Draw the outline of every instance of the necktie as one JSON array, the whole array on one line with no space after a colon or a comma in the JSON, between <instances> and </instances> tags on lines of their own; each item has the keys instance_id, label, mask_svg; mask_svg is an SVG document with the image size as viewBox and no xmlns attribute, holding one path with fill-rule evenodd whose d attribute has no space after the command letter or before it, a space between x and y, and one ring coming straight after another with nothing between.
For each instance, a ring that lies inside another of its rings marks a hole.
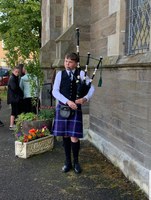
<instances>
[{"instance_id":1,"label":"necktie","mask_svg":"<svg viewBox=\"0 0 151 200\"><path fill-rule=\"evenodd\" d=\"M72 80L72 72L70 70L69 75L70 80Z\"/></svg>"}]
</instances>

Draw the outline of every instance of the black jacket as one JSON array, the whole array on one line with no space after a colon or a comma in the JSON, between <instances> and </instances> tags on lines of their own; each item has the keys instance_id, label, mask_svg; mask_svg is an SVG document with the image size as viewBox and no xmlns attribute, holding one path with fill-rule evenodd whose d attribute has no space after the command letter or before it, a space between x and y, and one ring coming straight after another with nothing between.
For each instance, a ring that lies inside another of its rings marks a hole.
<instances>
[{"instance_id":1,"label":"black jacket","mask_svg":"<svg viewBox=\"0 0 151 200\"><path fill-rule=\"evenodd\" d=\"M8 104L13 103L17 103L21 100L23 99L23 93L19 86L19 77L14 75L15 74L12 74L9 79L8 84L8 89L7 98L7 102Z\"/></svg>"}]
</instances>

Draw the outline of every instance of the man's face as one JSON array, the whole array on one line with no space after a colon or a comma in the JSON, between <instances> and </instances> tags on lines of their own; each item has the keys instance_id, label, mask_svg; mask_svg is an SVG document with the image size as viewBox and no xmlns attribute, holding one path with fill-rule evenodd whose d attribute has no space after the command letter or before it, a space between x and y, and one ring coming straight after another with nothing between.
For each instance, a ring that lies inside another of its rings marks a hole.
<instances>
[{"instance_id":1,"label":"man's face","mask_svg":"<svg viewBox=\"0 0 151 200\"><path fill-rule=\"evenodd\" d=\"M65 58L64 63L65 69L70 70L72 70L76 68L77 66L77 62L76 62L73 60Z\"/></svg>"},{"instance_id":2,"label":"man's face","mask_svg":"<svg viewBox=\"0 0 151 200\"><path fill-rule=\"evenodd\" d=\"M15 76L19 76L19 69L15 69L14 68L13 73Z\"/></svg>"}]
</instances>

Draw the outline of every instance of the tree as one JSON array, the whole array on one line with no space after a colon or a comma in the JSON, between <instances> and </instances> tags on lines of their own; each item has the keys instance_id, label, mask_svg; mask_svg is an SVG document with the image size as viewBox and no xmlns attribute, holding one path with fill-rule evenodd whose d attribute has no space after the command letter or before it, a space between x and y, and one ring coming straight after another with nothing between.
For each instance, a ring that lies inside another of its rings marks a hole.
<instances>
[{"instance_id":1,"label":"tree","mask_svg":"<svg viewBox=\"0 0 151 200\"><path fill-rule=\"evenodd\" d=\"M8 52L7 56L8 60L8 64L12 67L20 63L25 64L27 69L30 74L30 81L32 85L32 88L36 87L34 80L33 82L33 77L36 76L38 80L38 92L40 96L40 89L42 85L44 79L44 75L42 70L40 66L39 58L39 54L41 45L41 0L0 0L0 37L4 42L5 48ZM26 63L23 62L26 61Z\"/></svg>"},{"instance_id":2,"label":"tree","mask_svg":"<svg viewBox=\"0 0 151 200\"><path fill-rule=\"evenodd\" d=\"M5 48L8 52L7 56L9 64L13 66L17 64L20 59L24 59L22 60L29 59L31 56L34 60L35 58L39 58L39 52L41 45L41 17L40 0L0 0L0 14L1 12L0 21L0 36L1 38L4 42Z\"/></svg>"}]
</instances>

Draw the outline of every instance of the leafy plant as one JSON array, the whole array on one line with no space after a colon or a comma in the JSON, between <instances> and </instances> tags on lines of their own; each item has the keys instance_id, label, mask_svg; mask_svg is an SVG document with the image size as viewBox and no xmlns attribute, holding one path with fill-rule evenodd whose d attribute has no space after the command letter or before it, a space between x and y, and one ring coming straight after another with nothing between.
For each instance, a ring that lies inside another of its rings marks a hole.
<instances>
[{"instance_id":1,"label":"leafy plant","mask_svg":"<svg viewBox=\"0 0 151 200\"><path fill-rule=\"evenodd\" d=\"M20 131L21 131L22 123L25 121L29 121L36 120L37 119L37 115L33 113L29 112L30 113L22 113L19 115L18 116L15 121L16 123L16 127L15 131L16 133Z\"/></svg>"},{"instance_id":2,"label":"leafy plant","mask_svg":"<svg viewBox=\"0 0 151 200\"><path fill-rule=\"evenodd\" d=\"M16 120L15 119L16 125L15 133L17 133L21 132L22 124L25 121L41 120L49 120L47 119L52 120L54 117L55 113L55 109L56 108L52 107L46 106L48 107L43 107L41 108L39 113L38 114L38 115L34 113L31 112L27 113L22 113L19 115L18 116Z\"/></svg>"},{"instance_id":3,"label":"leafy plant","mask_svg":"<svg viewBox=\"0 0 151 200\"><path fill-rule=\"evenodd\" d=\"M26 69L29 75L29 79L31 86L31 96L33 96L32 102L34 106L35 105L36 105L37 113L39 112L38 104L38 100L37 102L34 97L35 93L35 88L38 96L39 98L40 94L40 93L42 85L44 81L44 74L40 65L40 63L39 58L36 58L35 56L34 60L30 60L25 66Z\"/></svg>"},{"instance_id":4,"label":"leafy plant","mask_svg":"<svg viewBox=\"0 0 151 200\"><path fill-rule=\"evenodd\" d=\"M0 36L4 43L5 50L7 50L7 56L9 65L14 66L18 64L19 60L25 60L38 53L39 55L39 51L41 46L41 1L39 0L20 0L22 1L14 0L1 0L0 3L0 11L1 15L0 20Z\"/></svg>"},{"instance_id":5,"label":"leafy plant","mask_svg":"<svg viewBox=\"0 0 151 200\"><path fill-rule=\"evenodd\" d=\"M41 119L53 119L55 114L55 108L53 107L42 107L40 110L39 115L38 113L38 118Z\"/></svg>"}]
</instances>

